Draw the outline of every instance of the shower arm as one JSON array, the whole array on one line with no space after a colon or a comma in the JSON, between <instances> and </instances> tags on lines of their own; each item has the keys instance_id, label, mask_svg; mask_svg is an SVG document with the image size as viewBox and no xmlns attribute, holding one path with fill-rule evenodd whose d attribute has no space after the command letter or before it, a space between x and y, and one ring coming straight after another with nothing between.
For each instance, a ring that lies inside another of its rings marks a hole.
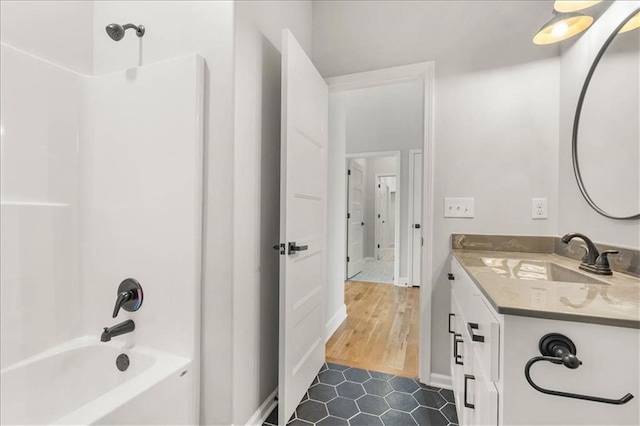
<instances>
[{"instance_id":1,"label":"shower arm","mask_svg":"<svg viewBox=\"0 0 640 426\"><path fill-rule=\"evenodd\" d=\"M136 33L138 37L142 37L143 36L145 32L145 27L142 25L138 25L140 26L130 23L124 25L121 27L125 30L130 29L135 29Z\"/></svg>"}]
</instances>

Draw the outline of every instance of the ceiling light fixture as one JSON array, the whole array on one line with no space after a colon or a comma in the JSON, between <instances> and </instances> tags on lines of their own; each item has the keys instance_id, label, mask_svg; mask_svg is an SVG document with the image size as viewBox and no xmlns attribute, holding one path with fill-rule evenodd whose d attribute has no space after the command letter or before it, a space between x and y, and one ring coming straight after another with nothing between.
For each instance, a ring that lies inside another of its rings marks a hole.
<instances>
[{"instance_id":1,"label":"ceiling light fixture","mask_svg":"<svg viewBox=\"0 0 640 426\"><path fill-rule=\"evenodd\" d=\"M619 31L619 33L622 33L627 32L640 27L640 12L637 12Z\"/></svg>"},{"instance_id":2,"label":"ceiling light fixture","mask_svg":"<svg viewBox=\"0 0 640 426\"><path fill-rule=\"evenodd\" d=\"M603 0L586 0L582 1L564 0L556 0L554 4L554 9L559 12L564 13L580 11L595 5L601 2Z\"/></svg>"},{"instance_id":3,"label":"ceiling light fixture","mask_svg":"<svg viewBox=\"0 0 640 426\"><path fill-rule=\"evenodd\" d=\"M565 13L556 13L555 10L553 18L543 25L533 39L533 44L541 45L552 44L572 37L586 30L593 22L593 17L575 12Z\"/></svg>"}]
</instances>

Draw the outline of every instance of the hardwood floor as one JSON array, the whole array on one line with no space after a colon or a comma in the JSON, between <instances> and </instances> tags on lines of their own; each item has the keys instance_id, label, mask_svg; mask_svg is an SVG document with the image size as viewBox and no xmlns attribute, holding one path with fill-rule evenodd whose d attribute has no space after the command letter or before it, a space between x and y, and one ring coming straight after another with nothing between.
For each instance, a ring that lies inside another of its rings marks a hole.
<instances>
[{"instance_id":1,"label":"hardwood floor","mask_svg":"<svg viewBox=\"0 0 640 426\"><path fill-rule=\"evenodd\" d=\"M419 289L398 287L391 284L381 284L348 280L345 284L345 299L348 317L326 344L326 357L329 362L409 377L418 377L419 314Z\"/></svg>"}]
</instances>

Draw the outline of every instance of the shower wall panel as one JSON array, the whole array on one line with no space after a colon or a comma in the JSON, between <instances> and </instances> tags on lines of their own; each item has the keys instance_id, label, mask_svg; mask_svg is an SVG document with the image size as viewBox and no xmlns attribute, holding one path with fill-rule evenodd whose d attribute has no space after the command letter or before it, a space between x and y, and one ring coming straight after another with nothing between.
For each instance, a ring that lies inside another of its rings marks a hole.
<instances>
[{"instance_id":1,"label":"shower wall panel","mask_svg":"<svg viewBox=\"0 0 640 426\"><path fill-rule=\"evenodd\" d=\"M134 319L136 326L135 332L114 338L125 345L146 345L178 355L195 358L199 350L200 312L202 181L202 118L204 61L200 56L192 55L92 78L88 84L85 114L86 133L83 138L81 169L82 235L82 273L84 281L86 333L99 336L102 328L127 319ZM126 278L137 278L144 290L144 301L139 311L130 313L122 310L116 319L111 318L119 283Z\"/></svg>"},{"instance_id":2,"label":"shower wall panel","mask_svg":"<svg viewBox=\"0 0 640 426\"><path fill-rule=\"evenodd\" d=\"M195 54L96 77L80 75L3 44L2 48L1 225L1 277L0 284L1 322L0 357L3 368L77 337L87 336L98 341L103 328L131 318L136 322L135 331L112 339L125 353L133 346L144 346L192 359L190 371L194 419L198 411L202 221L204 60ZM126 278L135 278L143 285L144 299L141 309L132 313L121 310L117 318L111 318L119 283Z\"/></svg>"},{"instance_id":3,"label":"shower wall panel","mask_svg":"<svg viewBox=\"0 0 640 426\"><path fill-rule=\"evenodd\" d=\"M78 229L79 199L79 149L81 126L80 112L82 103L84 76L15 49L3 43L1 47L1 65L0 182L0 214L1 218L0 233L0 310L2 317L0 323L0 359L2 368L81 334L83 296L79 274Z\"/></svg>"}]
</instances>

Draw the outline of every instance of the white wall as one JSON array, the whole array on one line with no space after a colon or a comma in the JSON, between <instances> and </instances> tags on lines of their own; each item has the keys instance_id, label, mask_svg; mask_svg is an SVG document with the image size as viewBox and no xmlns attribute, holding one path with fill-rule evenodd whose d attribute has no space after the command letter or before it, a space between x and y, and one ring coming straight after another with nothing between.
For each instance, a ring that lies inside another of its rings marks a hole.
<instances>
[{"instance_id":1,"label":"white wall","mask_svg":"<svg viewBox=\"0 0 640 426\"><path fill-rule=\"evenodd\" d=\"M640 247L640 220L622 221L605 218L590 208L580 193L573 172L571 150L572 127L577 103L584 80L593 60L603 43L622 20L635 9L640 7L640 1L619 1L613 3L583 36L564 50L561 57L560 94L560 133L559 160L559 234L574 231L582 232L597 242L636 248ZM627 156L632 160L635 151L637 165L638 141L618 133L606 135L606 146L610 149L617 142L625 141L636 146L627 146ZM599 162L602 177L611 193L618 197L625 197L620 188L631 188L627 183L621 184L607 178L611 173ZM590 98L597 95L592 91L588 93L586 103L597 100L607 104L606 108L616 108L617 102L611 102L624 94L609 92L606 97ZM622 119L630 126L634 121L637 130L639 120L637 111L627 109L620 111ZM640 181L640 171L636 170L628 170L630 180ZM584 150L585 139L580 137L579 148ZM581 164L581 169L593 167L593 164ZM594 83L599 77L597 69L593 78ZM625 88L630 96L634 91ZM605 53L602 63L608 60ZM581 135L586 131L581 126ZM638 193L627 197L635 196L637 201ZM635 94L637 103L637 88Z\"/></svg>"},{"instance_id":2,"label":"white wall","mask_svg":"<svg viewBox=\"0 0 640 426\"><path fill-rule=\"evenodd\" d=\"M346 148L346 122L347 92L329 94L328 165L329 165L327 199L327 253L340 255L327 255L327 276L325 316L327 323L327 334L331 334L343 320L346 316L346 306L344 302L344 282L346 274L345 256L343 256L347 242L347 226L345 216L347 210L346 199L347 195L345 190L347 183L345 152Z\"/></svg>"},{"instance_id":3,"label":"white wall","mask_svg":"<svg viewBox=\"0 0 640 426\"><path fill-rule=\"evenodd\" d=\"M433 269L429 274L432 280L432 373L449 375L449 336L446 329L449 299L447 278L451 232L468 232L530 234L555 234L557 229L557 176L559 73L558 46L538 47L531 43L532 36L551 15L552 2L481 2L476 1L383 2L314 2L314 61L325 77L419 62L435 59L435 130L434 169L435 203ZM475 196L476 217L472 219L443 219L442 204L445 196ZM533 222L530 217L531 197L548 197L550 220Z\"/></svg>"},{"instance_id":4,"label":"white wall","mask_svg":"<svg viewBox=\"0 0 640 426\"><path fill-rule=\"evenodd\" d=\"M2 42L74 71L85 74L91 74L93 69L93 23L94 1L7 1L3 0L0 4L0 37Z\"/></svg>"},{"instance_id":5,"label":"white wall","mask_svg":"<svg viewBox=\"0 0 640 426\"><path fill-rule=\"evenodd\" d=\"M449 270L450 233L516 234L527 235L555 235L557 227L557 173L559 68L557 59L551 59L507 68L439 78L436 83L435 158L434 193L435 207L433 269L431 274L433 278L432 347L445 349L432 351L432 367L435 373L446 374L449 360L446 356L447 345L446 318L448 311L449 286L446 275ZM475 197L475 219L444 219L443 214L443 197ZM549 220L531 220L531 197L546 197L549 201Z\"/></svg>"},{"instance_id":6,"label":"white wall","mask_svg":"<svg viewBox=\"0 0 640 426\"><path fill-rule=\"evenodd\" d=\"M311 1L281 1L271 2L235 1L235 60L236 82L234 168L233 179L234 183L233 308L233 423L244 424L278 385L278 332L279 254L271 247L279 242L280 184L281 34L283 28L289 28L308 54L311 50Z\"/></svg>"},{"instance_id":7,"label":"white wall","mask_svg":"<svg viewBox=\"0 0 640 426\"><path fill-rule=\"evenodd\" d=\"M423 148L423 102L422 81L410 81L389 85L349 91L348 98L346 132L346 154L353 154L365 152L401 151L401 162L399 178L400 192L400 266L399 277L408 277L407 249L408 245L408 205L409 173L409 150ZM365 254L373 245L373 236L368 241L365 236ZM367 228L365 235L375 230Z\"/></svg>"}]
</instances>

